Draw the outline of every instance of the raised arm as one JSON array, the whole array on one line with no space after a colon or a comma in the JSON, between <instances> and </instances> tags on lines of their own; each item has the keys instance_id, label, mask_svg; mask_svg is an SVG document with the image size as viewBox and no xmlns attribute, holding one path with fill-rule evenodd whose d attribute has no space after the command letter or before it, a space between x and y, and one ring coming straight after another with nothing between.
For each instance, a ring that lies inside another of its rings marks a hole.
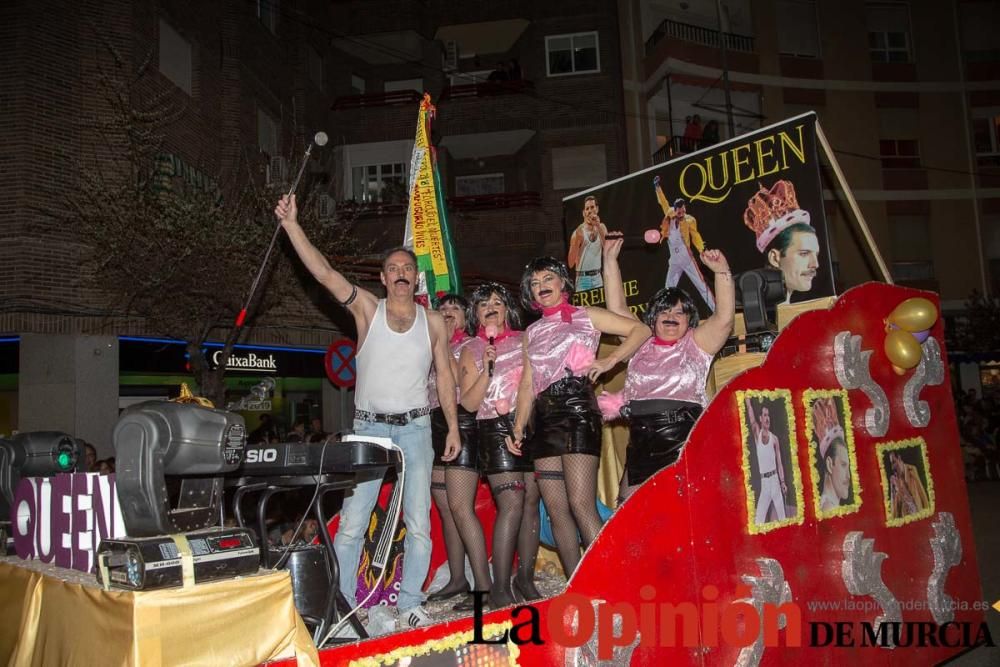
<instances>
[{"instance_id":1,"label":"raised arm","mask_svg":"<svg viewBox=\"0 0 1000 667\"><path fill-rule=\"evenodd\" d=\"M311 242L298 222L296 196L292 194L290 198L286 195L280 200L275 209L275 213L286 232L301 261L318 282L324 286L338 302L345 304L357 320L370 321L377 306L377 297L363 288L354 286L339 272L332 268L329 262ZM351 302L351 296L356 293L355 297Z\"/></svg>"},{"instance_id":2,"label":"raised arm","mask_svg":"<svg viewBox=\"0 0 1000 667\"><path fill-rule=\"evenodd\" d=\"M699 348L713 356L721 350L732 333L735 314L735 284L727 260L720 250L706 250L699 255L704 265L714 272L714 289L716 301L715 313L694 329L693 337Z\"/></svg>"},{"instance_id":3,"label":"raised arm","mask_svg":"<svg viewBox=\"0 0 1000 667\"><path fill-rule=\"evenodd\" d=\"M455 458L461 450L461 446L458 429L457 410L454 370L452 366L453 356L448 346L448 338L443 318L436 311L428 310L427 315L428 325L431 336L433 359L437 380L437 390L439 402L448 425L445 451L442 459L447 461Z\"/></svg>"},{"instance_id":4,"label":"raised arm","mask_svg":"<svg viewBox=\"0 0 1000 667\"><path fill-rule=\"evenodd\" d=\"M622 341L615 349L604 358L596 359L587 371L587 376L593 381L619 363L628 360L651 335L649 327L635 319L616 314L602 308L588 307L587 311L593 326L602 333L622 337Z\"/></svg>"},{"instance_id":5,"label":"raised arm","mask_svg":"<svg viewBox=\"0 0 1000 667\"><path fill-rule=\"evenodd\" d=\"M653 180L654 188L656 194L657 200L660 205L665 217L669 218L674 216L675 213L673 208L670 204L662 190L661 184L661 180L659 176L654 176Z\"/></svg>"},{"instance_id":6,"label":"raised arm","mask_svg":"<svg viewBox=\"0 0 1000 667\"><path fill-rule=\"evenodd\" d=\"M606 238L602 247L603 260L602 267L602 275L607 309L613 313L634 319L638 318L628 309L618 258L624 240L621 235L613 235Z\"/></svg>"}]
</instances>

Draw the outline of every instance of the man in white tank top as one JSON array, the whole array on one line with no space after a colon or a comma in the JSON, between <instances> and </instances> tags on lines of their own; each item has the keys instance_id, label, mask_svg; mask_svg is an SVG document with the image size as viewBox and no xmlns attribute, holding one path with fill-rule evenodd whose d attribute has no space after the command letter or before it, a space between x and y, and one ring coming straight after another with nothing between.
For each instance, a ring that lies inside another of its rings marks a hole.
<instances>
[{"instance_id":1,"label":"man in white tank top","mask_svg":"<svg viewBox=\"0 0 1000 667\"><path fill-rule=\"evenodd\" d=\"M773 504L776 520L785 520L786 516L784 498L787 488L785 482L778 437L770 432L770 420L768 407L762 407L759 423L753 408L749 396L746 400L747 415L750 422L757 460L757 465L760 476L760 494L757 501L754 521L757 526L767 523L768 511Z\"/></svg>"},{"instance_id":2,"label":"man in white tank top","mask_svg":"<svg viewBox=\"0 0 1000 667\"><path fill-rule=\"evenodd\" d=\"M425 598L421 590L430 566L430 491L433 456L426 380L433 362L437 375L437 392L448 426L444 460L454 459L461 450L456 411L456 395L446 329L441 315L414 303L418 267L413 252L402 248L388 252L383 261L380 277L388 295L384 299L353 285L337 271L308 239L297 221L295 195L281 199L275 211L305 267L353 315L358 334L357 375L354 429L356 434L389 437L402 449L406 470L403 491L403 513L406 526L402 580L397 603L401 624L408 629L425 625L431 620L421 606ZM381 487L381 478L359 483L344 501L334 545L340 568L340 589L350 604L354 607L358 568L366 530Z\"/></svg>"}]
</instances>

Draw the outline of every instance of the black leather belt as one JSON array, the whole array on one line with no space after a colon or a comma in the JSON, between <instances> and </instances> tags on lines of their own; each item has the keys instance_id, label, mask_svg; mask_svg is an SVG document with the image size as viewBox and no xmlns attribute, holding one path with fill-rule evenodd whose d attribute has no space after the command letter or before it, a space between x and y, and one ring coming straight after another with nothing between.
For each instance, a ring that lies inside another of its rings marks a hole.
<instances>
[{"instance_id":1,"label":"black leather belt","mask_svg":"<svg viewBox=\"0 0 1000 667\"><path fill-rule=\"evenodd\" d=\"M421 408L417 408L404 413L375 413L363 410L356 409L354 415L355 419L368 422L374 422L397 426L403 426L418 418L429 414L430 410L429 405Z\"/></svg>"}]
</instances>

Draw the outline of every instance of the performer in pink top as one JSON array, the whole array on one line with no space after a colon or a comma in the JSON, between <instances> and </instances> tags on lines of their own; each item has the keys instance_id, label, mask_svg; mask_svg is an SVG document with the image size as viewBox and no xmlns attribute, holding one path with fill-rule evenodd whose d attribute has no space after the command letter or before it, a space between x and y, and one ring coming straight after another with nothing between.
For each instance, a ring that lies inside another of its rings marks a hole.
<instances>
[{"instance_id":1,"label":"performer in pink top","mask_svg":"<svg viewBox=\"0 0 1000 667\"><path fill-rule=\"evenodd\" d=\"M459 520L459 515L475 517L475 498L479 482L478 459L478 434L474 415L458 405L458 423L462 449L454 459L446 461L443 457L448 425L437 400L436 374L432 368L428 381L428 397L431 410L431 432L434 455L432 473L431 493L440 517L448 560L450 579L443 587L428 596L428 601L444 600L468 593L470 589L465 573L466 547L464 543L468 540L473 542L472 551L480 550L485 553L481 529L477 518L472 529L466 529ZM452 370L458 390L457 360L461 351L472 339L466 331L468 302L463 296L448 294L440 298L436 309L442 314L450 341L450 348L454 361ZM473 559L473 575L477 578L476 585L489 585L489 575L485 564L477 570Z\"/></svg>"},{"instance_id":2,"label":"performer in pink top","mask_svg":"<svg viewBox=\"0 0 1000 667\"><path fill-rule=\"evenodd\" d=\"M551 257L535 259L526 266L522 281L522 300L527 306L542 311L542 318L528 327L525 338L525 362L519 392L513 438L508 439L509 450L521 456L526 425L534 407L534 432L525 442L525 451L533 457L540 492L550 516L560 558L568 577L580 560L580 538L587 548L597 536L602 524L596 508L597 474L601 445L601 418L592 384L600 375L631 356L650 335L650 329L640 322L595 307L577 308L567 303L574 287L564 263ZM623 341L607 358L595 358L601 333L624 337Z\"/></svg>"},{"instance_id":3,"label":"performer in pink top","mask_svg":"<svg viewBox=\"0 0 1000 667\"><path fill-rule=\"evenodd\" d=\"M478 324L477 336L463 350L459 360L459 380L462 391L461 406L475 411L479 427L481 468L488 477L497 508L492 545L493 586L490 590L490 604L494 609L515 604L514 590L527 600L541 598L534 584L534 567L539 545L539 494L530 457L513 455L506 447L506 439L512 435L512 408L516 403L524 359L519 310L509 291L499 283L487 283L477 288L471 296L470 320ZM515 544L519 559L518 574L510 588Z\"/></svg>"},{"instance_id":4,"label":"performer in pink top","mask_svg":"<svg viewBox=\"0 0 1000 667\"><path fill-rule=\"evenodd\" d=\"M620 413L630 419L630 438L626 454L625 470L620 484L619 504L646 480L660 470L676 462L692 426L707 403L705 386L713 357L723 346L731 333L735 311L735 288L727 260L719 250L705 250L700 255L702 263L715 273L716 309L712 316L699 325L697 309L689 296L679 288L663 288L655 294L644 312L643 321L652 328L654 336L643 344L629 362L625 385L620 397L605 394L598 399L602 406L621 406ZM618 260L623 238L618 235L607 238L604 247L604 284L608 309L635 319L627 305ZM616 416L605 408L605 417Z\"/></svg>"}]
</instances>

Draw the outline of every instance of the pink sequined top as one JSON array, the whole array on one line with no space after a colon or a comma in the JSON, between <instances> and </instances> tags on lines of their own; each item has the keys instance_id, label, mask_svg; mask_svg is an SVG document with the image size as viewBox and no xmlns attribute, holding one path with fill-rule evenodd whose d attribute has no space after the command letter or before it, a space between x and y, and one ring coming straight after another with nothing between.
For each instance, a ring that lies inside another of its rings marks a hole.
<instances>
[{"instance_id":1,"label":"pink sequined top","mask_svg":"<svg viewBox=\"0 0 1000 667\"><path fill-rule=\"evenodd\" d=\"M510 334L495 342L497 356L494 365L494 375L490 380L483 400L476 414L478 420L497 418L496 401L501 398L509 400L510 412L515 408L519 384L523 369L522 332L513 330ZM477 369L482 373L483 367L482 354L488 342L476 336L471 339L467 346L474 359Z\"/></svg>"},{"instance_id":2,"label":"pink sequined top","mask_svg":"<svg viewBox=\"0 0 1000 667\"><path fill-rule=\"evenodd\" d=\"M440 405L436 383L436 373L433 363L431 369L428 379L428 399L430 409L437 409ZM464 334L462 337L455 336L449 344L453 355L456 360L459 358L462 348L474 339ZM456 402L460 401L460 389L456 380Z\"/></svg>"},{"instance_id":3,"label":"pink sequined top","mask_svg":"<svg viewBox=\"0 0 1000 667\"><path fill-rule=\"evenodd\" d=\"M657 345L655 336L643 344L629 362L624 389L623 397L626 402L632 400L667 399L691 402L704 406L708 403L705 386L713 356L700 349L694 339L693 331L689 329L687 333L673 345Z\"/></svg>"},{"instance_id":4,"label":"pink sequined top","mask_svg":"<svg viewBox=\"0 0 1000 667\"><path fill-rule=\"evenodd\" d=\"M586 309L582 308L574 308L569 322L564 321L560 312L544 316L529 326L525 332L528 338L527 351L532 373L533 390L536 396L557 381L569 375L566 360L574 347L587 349L595 359L599 344L600 332L593 327Z\"/></svg>"}]
</instances>

